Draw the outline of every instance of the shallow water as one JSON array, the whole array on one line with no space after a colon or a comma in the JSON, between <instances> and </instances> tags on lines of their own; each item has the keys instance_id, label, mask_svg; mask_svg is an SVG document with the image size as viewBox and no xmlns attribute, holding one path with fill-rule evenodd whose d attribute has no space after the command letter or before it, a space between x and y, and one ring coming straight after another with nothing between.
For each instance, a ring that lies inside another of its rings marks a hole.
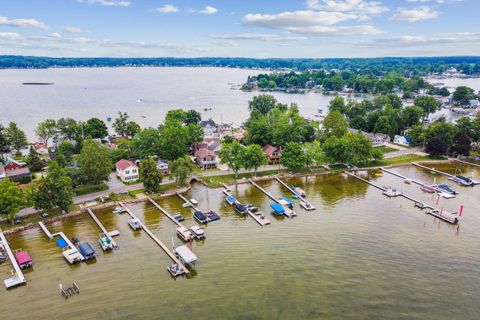
<instances>
[{"instance_id":1,"label":"shallow water","mask_svg":"<svg viewBox=\"0 0 480 320\"><path fill-rule=\"evenodd\" d=\"M272 224L262 228L250 218L241 217L225 202L221 189L208 189L196 184L187 196L197 199L202 210L212 209L221 213L222 219L206 226L207 240L193 243L193 250L200 260L195 274L189 278L172 279L165 269L171 262L161 249L143 232L133 233L127 225L127 215L116 216L105 210L96 213L109 230L118 229L121 234L116 240L121 249L104 255L95 240L100 231L88 214L49 226L52 231L64 231L69 238L74 235L95 245L98 255L97 262L70 267L64 260L54 242L36 229L7 237L13 248L27 249L34 260L33 272L26 273L28 285L10 290L0 289L0 319L67 319L152 318L243 319L478 319L480 287L479 189L454 186L461 193L456 199L441 199L438 206L457 211L461 203L465 205L464 216L459 226L451 226L423 213L404 198L386 199L379 190L353 178L332 174L314 178L292 179L287 182L305 188L308 198L318 209L308 213L296 205L297 217L293 219L277 219L269 215ZM141 203L129 206L165 244L182 243L175 233L175 225L150 204ZM381 185L394 186L409 194L429 203L435 203L436 198L419 190L418 186L404 184L399 178L386 174L380 178L369 172L369 177ZM253 203L268 213L270 201L259 191L248 185L239 185L231 191L240 201ZM170 212L182 212L186 218L185 225L195 224L188 209L182 208L182 202L177 196L157 201ZM408 166L392 170L423 181L433 182L432 175L427 171ZM75 280L79 285L82 293L65 301L59 294L58 283L67 285ZM289 192L275 181L259 183L275 195L290 196ZM459 166L465 175L480 175L480 170ZM5 263L0 266L0 275L6 278L11 267ZM437 182L449 181L436 175Z\"/></svg>"}]
</instances>

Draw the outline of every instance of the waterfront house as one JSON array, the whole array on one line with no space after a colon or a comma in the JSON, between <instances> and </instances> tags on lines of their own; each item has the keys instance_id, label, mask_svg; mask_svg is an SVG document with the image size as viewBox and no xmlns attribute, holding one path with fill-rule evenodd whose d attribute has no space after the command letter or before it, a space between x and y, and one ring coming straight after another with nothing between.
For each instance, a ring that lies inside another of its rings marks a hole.
<instances>
[{"instance_id":1,"label":"waterfront house","mask_svg":"<svg viewBox=\"0 0 480 320\"><path fill-rule=\"evenodd\" d=\"M126 182L135 181L139 179L139 172L138 168L133 162L128 160L122 159L123 160L119 160L116 164L116 174L118 178L124 182Z\"/></svg>"},{"instance_id":2,"label":"waterfront house","mask_svg":"<svg viewBox=\"0 0 480 320\"><path fill-rule=\"evenodd\" d=\"M374 147L379 147L383 146L387 143L391 143L391 139L388 135L381 133L370 133L355 129L351 128L348 128L348 131L355 134L360 133L371 140L373 148Z\"/></svg>"},{"instance_id":3,"label":"waterfront house","mask_svg":"<svg viewBox=\"0 0 480 320\"><path fill-rule=\"evenodd\" d=\"M200 168L204 169L215 168L217 165L217 158L215 154L210 150L207 148L200 148L202 149L197 149L194 154L195 158L195 161Z\"/></svg>"},{"instance_id":4,"label":"waterfront house","mask_svg":"<svg viewBox=\"0 0 480 320\"><path fill-rule=\"evenodd\" d=\"M269 164L276 164L280 163L281 159L281 147L277 147L269 145L265 145L262 150L267 158L268 165Z\"/></svg>"},{"instance_id":5,"label":"waterfront house","mask_svg":"<svg viewBox=\"0 0 480 320\"><path fill-rule=\"evenodd\" d=\"M0 180L3 180L6 176L6 174L4 166L0 163Z\"/></svg>"},{"instance_id":6,"label":"waterfront house","mask_svg":"<svg viewBox=\"0 0 480 320\"><path fill-rule=\"evenodd\" d=\"M7 177L12 181L20 181L24 179L31 179L31 173L29 169L24 162L20 161L10 158L6 158L2 165L0 162L0 179Z\"/></svg>"},{"instance_id":7,"label":"waterfront house","mask_svg":"<svg viewBox=\"0 0 480 320\"><path fill-rule=\"evenodd\" d=\"M207 120L209 121L202 121L200 122L200 126L202 127L204 134L205 137L218 136L218 132L217 127L213 121L211 120Z\"/></svg>"},{"instance_id":8,"label":"waterfront house","mask_svg":"<svg viewBox=\"0 0 480 320\"><path fill-rule=\"evenodd\" d=\"M395 134L393 143L396 144L406 146L410 146L411 144L411 140L408 136L404 136L396 135Z\"/></svg>"},{"instance_id":9,"label":"waterfront house","mask_svg":"<svg viewBox=\"0 0 480 320\"><path fill-rule=\"evenodd\" d=\"M168 160L162 159L158 159L156 163L158 169L161 171L162 175L168 175L170 173L169 168L169 164Z\"/></svg>"},{"instance_id":10,"label":"waterfront house","mask_svg":"<svg viewBox=\"0 0 480 320\"><path fill-rule=\"evenodd\" d=\"M47 147L42 143L38 142L34 144L33 143L33 147L36 153L40 155L48 155L49 153L49 151Z\"/></svg>"}]
</instances>

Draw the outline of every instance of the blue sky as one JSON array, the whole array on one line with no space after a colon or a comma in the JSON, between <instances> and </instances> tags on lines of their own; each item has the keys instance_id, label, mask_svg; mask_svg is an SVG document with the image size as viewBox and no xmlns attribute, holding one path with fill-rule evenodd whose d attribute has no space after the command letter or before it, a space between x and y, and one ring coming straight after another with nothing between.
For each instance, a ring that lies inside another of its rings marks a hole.
<instances>
[{"instance_id":1,"label":"blue sky","mask_svg":"<svg viewBox=\"0 0 480 320\"><path fill-rule=\"evenodd\" d=\"M102 56L139 57L162 56L194 57L198 56L265 57L359 57L406 56L480 55L480 24L478 20L480 0L281 0L165 0L2 0L0 7L0 54L11 54L57 56Z\"/></svg>"}]
</instances>

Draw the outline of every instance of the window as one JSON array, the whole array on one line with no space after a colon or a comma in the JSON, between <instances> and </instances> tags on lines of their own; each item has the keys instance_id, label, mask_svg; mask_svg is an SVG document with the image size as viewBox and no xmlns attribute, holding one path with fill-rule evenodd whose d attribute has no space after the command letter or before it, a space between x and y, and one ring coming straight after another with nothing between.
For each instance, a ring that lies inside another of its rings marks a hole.
<instances>
[{"instance_id":1,"label":"window","mask_svg":"<svg viewBox=\"0 0 480 320\"><path fill-rule=\"evenodd\" d=\"M132 173L136 173L137 171L137 169L133 169L132 172Z\"/></svg>"},{"instance_id":2,"label":"window","mask_svg":"<svg viewBox=\"0 0 480 320\"><path fill-rule=\"evenodd\" d=\"M131 171L127 170L125 172L126 175L130 174L130 172Z\"/></svg>"}]
</instances>

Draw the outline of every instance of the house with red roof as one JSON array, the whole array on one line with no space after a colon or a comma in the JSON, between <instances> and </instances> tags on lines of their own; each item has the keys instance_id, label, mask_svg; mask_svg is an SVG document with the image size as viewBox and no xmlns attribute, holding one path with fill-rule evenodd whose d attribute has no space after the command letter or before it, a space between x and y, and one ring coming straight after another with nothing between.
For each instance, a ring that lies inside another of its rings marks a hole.
<instances>
[{"instance_id":1,"label":"house with red roof","mask_svg":"<svg viewBox=\"0 0 480 320\"><path fill-rule=\"evenodd\" d=\"M281 159L281 147L276 147L271 145L267 145L262 148L263 152L267 158L268 165L269 164L276 164L280 163Z\"/></svg>"},{"instance_id":2,"label":"house with red roof","mask_svg":"<svg viewBox=\"0 0 480 320\"><path fill-rule=\"evenodd\" d=\"M11 158L7 158L3 161L3 165L0 161L0 181L6 177L7 177L12 181L23 181L23 179L27 179L31 178L31 173L28 167L26 167L26 164L20 161Z\"/></svg>"},{"instance_id":3,"label":"house with red roof","mask_svg":"<svg viewBox=\"0 0 480 320\"><path fill-rule=\"evenodd\" d=\"M215 168L217 165L217 158L214 152L207 147L207 148L201 148L196 150L194 154L196 163L197 163L200 168L204 169Z\"/></svg>"},{"instance_id":4,"label":"house with red roof","mask_svg":"<svg viewBox=\"0 0 480 320\"><path fill-rule=\"evenodd\" d=\"M138 168L132 161L124 159L120 159L116 164L116 174L118 178L124 182L128 182L135 181L139 179L139 170Z\"/></svg>"}]
</instances>

